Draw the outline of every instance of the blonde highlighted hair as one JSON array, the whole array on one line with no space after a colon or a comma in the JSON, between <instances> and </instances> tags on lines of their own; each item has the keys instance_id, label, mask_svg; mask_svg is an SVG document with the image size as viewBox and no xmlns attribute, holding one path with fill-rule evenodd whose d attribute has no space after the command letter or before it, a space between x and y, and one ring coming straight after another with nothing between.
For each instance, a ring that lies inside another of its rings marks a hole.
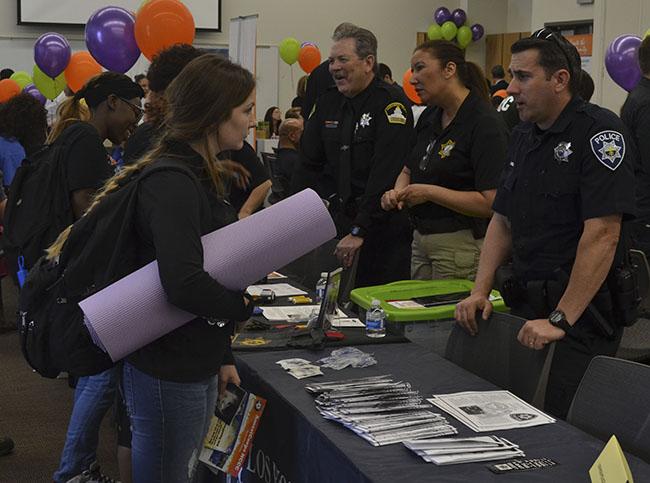
<instances>
[{"instance_id":1,"label":"blonde highlighted hair","mask_svg":"<svg viewBox=\"0 0 650 483\"><path fill-rule=\"evenodd\" d=\"M57 120L54 124L46 140L46 144L52 144L61 134L69 126L77 122L86 121L90 120L91 114L86 104L83 100L78 100L74 97L68 97L57 109Z\"/></svg>"},{"instance_id":2,"label":"blonde highlighted hair","mask_svg":"<svg viewBox=\"0 0 650 483\"><path fill-rule=\"evenodd\" d=\"M95 196L84 216L91 212L105 196L117 190L123 181L147 166L164 157L174 157L182 161L184 158L174 153L174 146L180 144L198 144L205 155L203 159L205 169L217 194L224 195L224 177L230 173L217 159L217 153L212 150L209 137L214 135L222 124L230 119L233 109L244 103L255 87L255 81L251 73L242 67L220 56L213 54L205 54L190 62L166 89L165 94L167 110L160 137L155 147L134 164L126 167L108 180ZM71 226L63 231L47 251L48 258L53 259L59 255L71 231Z\"/></svg>"}]
</instances>

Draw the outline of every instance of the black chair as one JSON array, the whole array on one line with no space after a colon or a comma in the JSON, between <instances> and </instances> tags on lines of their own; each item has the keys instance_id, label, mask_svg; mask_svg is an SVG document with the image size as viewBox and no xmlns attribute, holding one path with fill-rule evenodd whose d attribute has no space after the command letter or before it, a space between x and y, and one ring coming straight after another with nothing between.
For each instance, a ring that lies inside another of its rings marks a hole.
<instances>
[{"instance_id":1,"label":"black chair","mask_svg":"<svg viewBox=\"0 0 650 483\"><path fill-rule=\"evenodd\" d=\"M644 252L640 250L630 249L630 255L631 261L637 268L637 276L641 301L639 308L639 312L640 318L633 326L625 328L616 357L623 359L640 362L650 362L650 320L647 318L650 317L650 268Z\"/></svg>"},{"instance_id":2,"label":"black chair","mask_svg":"<svg viewBox=\"0 0 650 483\"><path fill-rule=\"evenodd\" d=\"M494 312L487 321L480 320L478 335L471 336L457 324L452 328L446 347L445 358L459 366L481 377L531 403L538 403L539 392L544 385L541 376L545 371L550 351L548 345L544 350L536 351L523 346L517 341L517 334L525 322L524 319L507 314Z\"/></svg>"},{"instance_id":3,"label":"black chair","mask_svg":"<svg viewBox=\"0 0 650 483\"><path fill-rule=\"evenodd\" d=\"M276 168L277 156L272 153L261 153L263 163L267 171L272 182L271 192L269 196L269 203L274 204L288 196L289 190L288 181L283 177L278 174Z\"/></svg>"},{"instance_id":4,"label":"black chair","mask_svg":"<svg viewBox=\"0 0 650 483\"><path fill-rule=\"evenodd\" d=\"M632 453L650 463L650 367L643 364L605 356L596 356L590 363L581 381L570 408L567 419L569 423L606 442L614 433L625 451Z\"/></svg>"},{"instance_id":5,"label":"black chair","mask_svg":"<svg viewBox=\"0 0 650 483\"><path fill-rule=\"evenodd\" d=\"M320 278L321 272L329 272L339 267L339 263L334 254L334 250L339 241L338 239L332 239L315 249L280 269L279 272L288 276L309 290L314 290L316 284Z\"/></svg>"}]
</instances>

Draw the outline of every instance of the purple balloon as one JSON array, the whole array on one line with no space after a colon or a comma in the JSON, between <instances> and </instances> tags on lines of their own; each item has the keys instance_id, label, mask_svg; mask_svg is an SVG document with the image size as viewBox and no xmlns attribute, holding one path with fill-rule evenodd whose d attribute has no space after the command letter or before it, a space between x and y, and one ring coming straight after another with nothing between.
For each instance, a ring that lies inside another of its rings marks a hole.
<instances>
[{"instance_id":1,"label":"purple balloon","mask_svg":"<svg viewBox=\"0 0 650 483\"><path fill-rule=\"evenodd\" d=\"M467 17L466 12L462 9L455 9L451 14L451 19L458 28L459 28L464 25L467 19Z\"/></svg>"},{"instance_id":2,"label":"purple balloon","mask_svg":"<svg viewBox=\"0 0 650 483\"><path fill-rule=\"evenodd\" d=\"M88 50L98 63L110 71L124 73L132 67L140 56L140 51L135 40L134 29L135 18L132 13L120 7L108 6L98 10L91 15L85 27L85 39Z\"/></svg>"},{"instance_id":3,"label":"purple balloon","mask_svg":"<svg viewBox=\"0 0 650 483\"><path fill-rule=\"evenodd\" d=\"M56 77L64 71L68 64L71 56L71 48L67 40L61 34L50 32L40 36L35 43L34 48L34 60L37 66L48 76L52 78Z\"/></svg>"},{"instance_id":4,"label":"purple balloon","mask_svg":"<svg viewBox=\"0 0 650 483\"><path fill-rule=\"evenodd\" d=\"M435 10L434 15L434 20L438 25L442 25L445 22L451 20L451 14L449 10L445 7L440 7Z\"/></svg>"},{"instance_id":5,"label":"purple balloon","mask_svg":"<svg viewBox=\"0 0 650 483\"><path fill-rule=\"evenodd\" d=\"M472 34L472 40L474 41L478 41L484 34L484 27L480 24L476 23L478 24L474 24L470 27Z\"/></svg>"},{"instance_id":6,"label":"purple balloon","mask_svg":"<svg viewBox=\"0 0 650 483\"><path fill-rule=\"evenodd\" d=\"M622 35L615 38L609 46L605 56L605 64L607 71L614 82L629 92L637 85L641 78L642 74L638 62L638 50L641 43L641 38L631 35Z\"/></svg>"},{"instance_id":7,"label":"purple balloon","mask_svg":"<svg viewBox=\"0 0 650 483\"><path fill-rule=\"evenodd\" d=\"M45 97L38 89L34 84L29 84L27 85L26 85L22 92L25 93L32 95L34 97L43 105L48 101Z\"/></svg>"}]
</instances>

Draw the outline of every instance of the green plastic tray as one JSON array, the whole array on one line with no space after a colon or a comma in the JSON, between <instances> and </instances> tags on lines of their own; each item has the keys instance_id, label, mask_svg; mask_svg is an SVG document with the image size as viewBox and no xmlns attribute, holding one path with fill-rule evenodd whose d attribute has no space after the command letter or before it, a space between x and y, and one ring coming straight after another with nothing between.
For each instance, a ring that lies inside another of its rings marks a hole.
<instances>
[{"instance_id":1,"label":"green plastic tray","mask_svg":"<svg viewBox=\"0 0 650 483\"><path fill-rule=\"evenodd\" d=\"M386 314L388 320L392 322L406 322L450 319L454 317L455 304L442 305L433 307L419 308L398 308L388 304L387 301L411 299L417 297L467 291L471 291L474 285L471 281L459 279L444 279L440 280L410 280L394 282L384 285L359 288L352 290L349 298L360 307L367 310L370 306L373 299L378 299ZM508 311L498 291L494 290L491 293L492 302L495 310L501 312Z\"/></svg>"}]
</instances>

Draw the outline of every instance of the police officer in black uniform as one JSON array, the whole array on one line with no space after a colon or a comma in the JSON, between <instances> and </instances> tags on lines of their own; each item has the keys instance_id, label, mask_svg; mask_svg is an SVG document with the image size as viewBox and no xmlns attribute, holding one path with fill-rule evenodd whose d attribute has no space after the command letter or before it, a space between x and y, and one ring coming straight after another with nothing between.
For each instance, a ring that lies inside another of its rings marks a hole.
<instances>
[{"instance_id":1,"label":"police officer in black uniform","mask_svg":"<svg viewBox=\"0 0 650 483\"><path fill-rule=\"evenodd\" d=\"M562 37L545 28L512 45L511 71L514 77L507 91L513 96L522 122L512 133L508 158L493 207L495 213L489 225L473 294L457 306L455 315L460 324L472 334L481 328L474 315L478 309L486 319L493 308L487 298L498 268L511 254L513 274L503 286L504 298L514 313L528 319L518 334L519 343L537 351L557 340L547 387L545 410L564 419L578 385L591 359L597 354L614 355L619 345L623 323L629 322L635 300L631 275L618 253L622 219L635 211L633 167L636 161L622 122L610 111L585 102L576 94L581 62L576 49Z\"/></svg>"},{"instance_id":2,"label":"police officer in black uniform","mask_svg":"<svg viewBox=\"0 0 650 483\"><path fill-rule=\"evenodd\" d=\"M380 205L381 195L393 185L409 153L413 125L412 114L402 93L396 88L380 80L376 75L377 40L372 32L351 24L341 24L334 33L329 63L336 86L321 95L307 124L301 140L301 165L294 175L293 188L314 187L324 199L328 199L340 238L335 253L345 268L350 268L358 254L356 286L381 284L409 277L410 235L407 219L401 213L384 213Z\"/></svg>"},{"instance_id":3,"label":"police officer in black uniform","mask_svg":"<svg viewBox=\"0 0 650 483\"><path fill-rule=\"evenodd\" d=\"M489 103L483 71L476 64L466 61L463 50L453 43L442 40L431 40L417 47L411 60L413 74L411 80L423 103L429 106L420 116L416 129L414 148L395 184L394 189L385 193L381 201L385 210L407 208L414 229L411 260L411 277L415 279L450 278L475 278L480 251L506 154L507 130L499 115Z\"/></svg>"}]
</instances>

